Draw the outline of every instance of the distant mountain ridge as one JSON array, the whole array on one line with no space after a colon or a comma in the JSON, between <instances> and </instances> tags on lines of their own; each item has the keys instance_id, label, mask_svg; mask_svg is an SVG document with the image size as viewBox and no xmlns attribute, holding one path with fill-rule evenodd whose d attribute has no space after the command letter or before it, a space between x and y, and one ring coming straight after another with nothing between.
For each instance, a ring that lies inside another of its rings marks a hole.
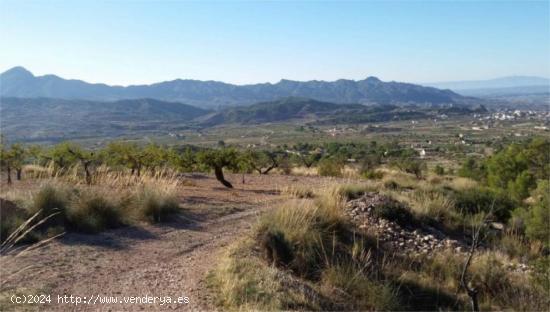
<instances>
[{"instance_id":1,"label":"distant mountain ridge","mask_svg":"<svg viewBox=\"0 0 550 312\"><path fill-rule=\"evenodd\" d=\"M123 99L149 98L165 101L180 102L207 108L216 108L230 106L248 105L259 102L276 100L280 98L292 96L310 98L316 100L341 104L346 103L375 104L409 104L446 105L472 102L471 98L464 97L449 90L440 90L435 88L406 83L394 82L384 82L375 77L371 77L358 81L342 79L330 82L316 80L303 82L298 81L284 80L274 84L268 83L245 85L234 85L222 82L212 81L184 80L180 79L146 85L138 85L125 87L102 84L93 84L78 80L67 80L54 75L35 76L29 71L22 67L14 67L0 75L0 97L22 97L27 98L40 97L102 101L113 101Z\"/></svg>"},{"instance_id":2,"label":"distant mountain ridge","mask_svg":"<svg viewBox=\"0 0 550 312\"><path fill-rule=\"evenodd\" d=\"M431 83L426 83L422 85L445 89L449 89L456 92L460 90L487 89L496 89L515 88L522 87L543 86L550 87L550 79L541 77L529 76L510 76L508 77L504 77L492 79L484 80L460 81L455 81Z\"/></svg>"}]
</instances>

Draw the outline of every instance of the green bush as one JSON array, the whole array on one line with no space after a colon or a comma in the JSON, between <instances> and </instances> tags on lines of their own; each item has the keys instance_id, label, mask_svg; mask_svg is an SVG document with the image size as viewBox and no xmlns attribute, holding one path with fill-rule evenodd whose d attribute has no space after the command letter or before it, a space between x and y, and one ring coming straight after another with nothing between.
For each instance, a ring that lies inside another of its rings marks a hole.
<instances>
[{"instance_id":1,"label":"green bush","mask_svg":"<svg viewBox=\"0 0 550 312\"><path fill-rule=\"evenodd\" d=\"M438 164L438 165L435 166L434 171L437 175L441 176L445 174L445 170L442 166Z\"/></svg>"},{"instance_id":2,"label":"green bush","mask_svg":"<svg viewBox=\"0 0 550 312\"><path fill-rule=\"evenodd\" d=\"M550 238L550 187L548 181L543 180L539 180L538 186L536 190L532 192L532 197L535 202L528 211L525 223L525 228L526 234L530 239L542 241L546 248L550 248L549 236Z\"/></svg>"},{"instance_id":3,"label":"green bush","mask_svg":"<svg viewBox=\"0 0 550 312\"><path fill-rule=\"evenodd\" d=\"M512 211L515 207L515 203L505 192L485 187L481 187L479 188L467 189L460 191L456 191L454 195L455 208L462 213L470 214L471 215L482 212L487 213L492 210L492 214L496 217L498 221L506 221L510 216Z\"/></svg>"},{"instance_id":4,"label":"green bush","mask_svg":"<svg viewBox=\"0 0 550 312\"><path fill-rule=\"evenodd\" d=\"M426 165L422 160L413 158L400 158L392 161L391 164L394 167L396 167L401 170L408 173L413 174L418 178L422 178L423 172L426 168Z\"/></svg>"},{"instance_id":5,"label":"green bush","mask_svg":"<svg viewBox=\"0 0 550 312\"><path fill-rule=\"evenodd\" d=\"M318 172L320 176L324 176L341 177L344 166L343 162L333 159L325 158L318 163Z\"/></svg>"},{"instance_id":6,"label":"green bush","mask_svg":"<svg viewBox=\"0 0 550 312\"><path fill-rule=\"evenodd\" d=\"M367 179L371 179L378 180L382 179L384 177L384 173L385 172L374 170L363 171L362 176L365 177Z\"/></svg>"},{"instance_id":7,"label":"green bush","mask_svg":"<svg viewBox=\"0 0 550 312\"><path fill-rule=\"evenodd\" d=\"M533 269L531 273L531 277L535 284L542 288L542 289L547 295L550 291L550 256L546 255L539 258L533 261L532 265Z\"/></svg>"}]
</instances>

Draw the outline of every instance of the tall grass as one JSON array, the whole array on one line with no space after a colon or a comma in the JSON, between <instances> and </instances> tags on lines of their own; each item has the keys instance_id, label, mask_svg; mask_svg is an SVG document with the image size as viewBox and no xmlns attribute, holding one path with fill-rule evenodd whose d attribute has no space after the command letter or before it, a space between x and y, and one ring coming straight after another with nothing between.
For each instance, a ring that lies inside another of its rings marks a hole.
<instances>
[{"instance_id":1,"label":"tall grass","mask_svg":"<svg viewBox=\"0 0 550 312\"><path fill-rule=\"evenodd\" d=\"M58 212L56 216L34 230L30 237L34 236L38 239L44 236L48 236L48 231L58 232L65 228L71 231L90 233L95 233L141 220L151 222L161 222L168 221L171 214L179 211L177 192L182 183L176 173L168 170L159 170L154 173L150 172L145 172L139 177L132 175L125 171L114 171L106 167L100 167L95 170L89 184L79 172L78 166L71 167L63 172L54 171L50 165L49 169L43 169L48 175L42 175L40 180L25 190L8 190L0 196L12 200L22 207L28 216L40 211L43 216ZM10 229L21 222L13 219L10 224Z\"/></svg>"},{"instance_id":2,"label":"tall grass","mask_svg":"<svg viewBox=\"0 0 550 312\"><path fill-rule=\"evenodd\" d=\"M132 203L139 217L153 223L163 222L168 220L169 216L175 213L179 210L179 203L176 195L171 188L154 187L151 185L145 185L132 195L134 196Z\"/></svg>"}]
</instances>

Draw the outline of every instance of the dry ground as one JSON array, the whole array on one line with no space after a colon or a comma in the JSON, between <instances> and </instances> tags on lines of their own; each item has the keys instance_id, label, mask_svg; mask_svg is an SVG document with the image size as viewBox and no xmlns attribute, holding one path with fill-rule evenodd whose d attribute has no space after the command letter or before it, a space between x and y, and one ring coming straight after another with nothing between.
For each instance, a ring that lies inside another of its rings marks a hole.
<instances>
[{"instance_id":1,"label":"dry ground","mask_svg":"<svg viewBox=\"0 0 550 312\"><path fill-rule=\"evenodd\" d=\"M186 175L188 183L181 188L180 197L182 212L174 221L157 225L141 224L92 235L70 233L42 248L20 257L17 262L2 266L2 280L6 279L8 273L29 266L27 270L10 278L2 288L2 305L0 310L20 310L24 308L35 310L100 310L104 311L163 310L211 310L215 308L205 282L208 271L214 266L222 249L251 227L259 213L276 206L286 199L279 191L281 187L291 185L305 185L309 187L320 187L332 180L315 177L299 177L272 175L267 176L247 175L245 184L241 183L242 175L229 175L229 179L234 183L235 189L225 189L209 175ZM57 295L71 295L89 297L98 295L111 296L187 296L191 300L189 304L156 305L152 304L83 305L57 304ZM51 294L52 304L48 306L40 305L31 306L9 305L9 297L16 292L20 294Z\"/></svg>"}]
</instances>

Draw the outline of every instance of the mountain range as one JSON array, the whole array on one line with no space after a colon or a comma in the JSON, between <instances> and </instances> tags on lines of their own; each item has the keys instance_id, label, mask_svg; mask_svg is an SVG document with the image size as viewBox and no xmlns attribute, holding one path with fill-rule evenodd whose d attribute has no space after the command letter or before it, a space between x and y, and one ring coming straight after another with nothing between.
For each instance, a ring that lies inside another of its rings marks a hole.
<instances>
[{"instance_id":1,"label":"mountain range","mask_svg":"<svg viewBox=\"0 0 550 312\"><path fill-rule=\"evenodd\" d=\"M39 97L101 101L114 101L124 99L136 99L145 98L184 103L204 108L220 108L228 106L248 105L264 101L273 101L285 97L293 96L340 104L347 103L370 104L404 104L443 105L471 103L474 99L462 96L452 91L399 82L384 82L375 77L369 77L363 80L339 80L330 82L313 80L304 82L287 80L282 80L276 84L266 83L243 85L236 85L214 81L184 80L180 79L147 85L111 86L104 84L93 84L78 80L71 80L52 75L36 76L22 67L15 67L0 74L0 97L34 98Z\"/></svg>"}]
</instances>

